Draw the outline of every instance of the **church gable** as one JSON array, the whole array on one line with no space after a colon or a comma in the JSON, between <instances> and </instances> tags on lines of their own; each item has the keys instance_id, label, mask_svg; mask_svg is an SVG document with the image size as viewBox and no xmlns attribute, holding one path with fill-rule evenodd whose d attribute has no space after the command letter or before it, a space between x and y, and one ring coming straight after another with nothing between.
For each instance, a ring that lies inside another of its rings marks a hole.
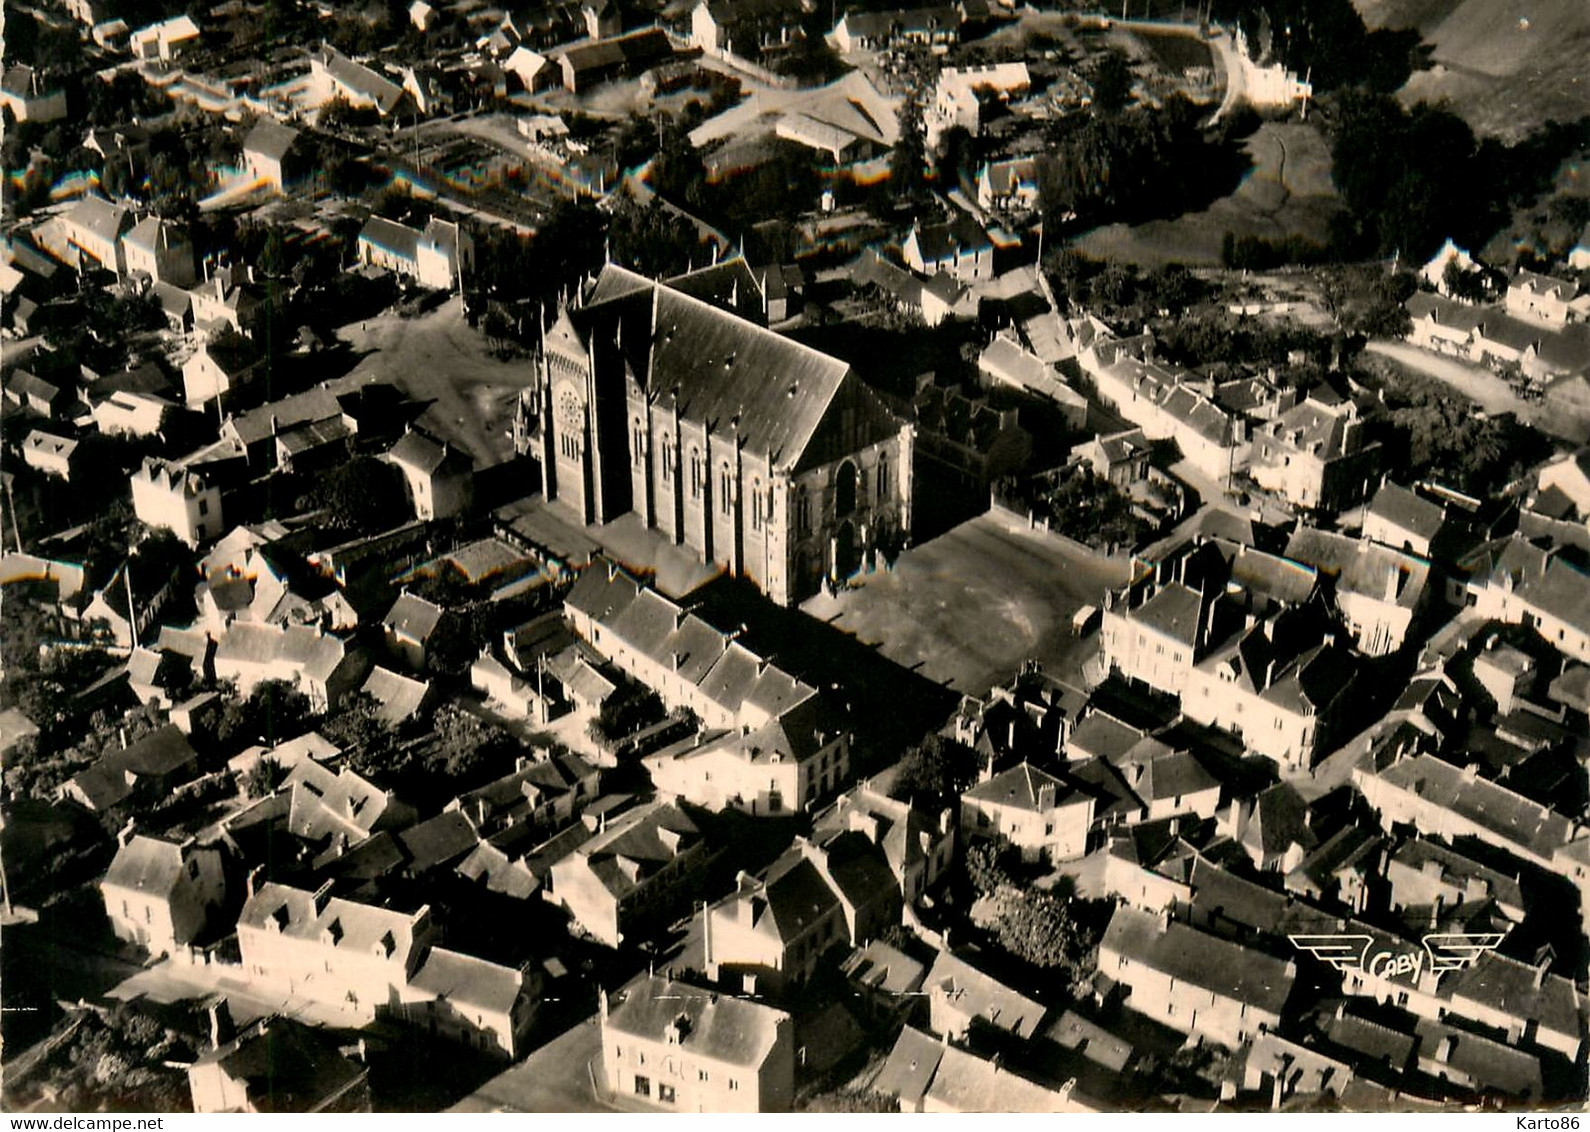
<instances>
[{"instance_id":1,"label":"church gable","mask_svg":"<svg viewBox=\"0 0 1590 1132\"><path fill-rule=\"evenodd\" d=\"M901 424L872 390L853 373L847 373L839 389L829 403L794 469L799 472L831 463L898 435Z\"/></svg>"}]
</instances>

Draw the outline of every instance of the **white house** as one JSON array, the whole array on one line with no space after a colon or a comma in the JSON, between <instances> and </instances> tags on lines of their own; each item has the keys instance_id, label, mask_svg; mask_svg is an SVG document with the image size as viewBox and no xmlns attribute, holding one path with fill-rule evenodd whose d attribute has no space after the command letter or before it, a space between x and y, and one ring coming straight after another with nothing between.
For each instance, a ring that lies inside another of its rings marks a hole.
<instances>
[{"instance_id":1,"label":"white house","mask_svg":"<svg viewBox=\"0 0 1590 1132\"><path fill-rule=\"evenodd\" d=\"M133 506L136 517L151 527L170 530L190 546L196 547L224 530L220 488L207 483L198 472L171 464L153 457L146 457L141 466L133 471L130 478Z\"/></svg>"},{"instance_id":2,"label":"white house","mask_svg":"<svg viewBox=\"0 0 1590 1132\"><path fill-rule=\"evenodd\" d=\"M171 61L197 45L200 35L199 28L188 15L182 14L140 29L131 34L130 47L135 58L142 61Z\"/></svg>"}]
</instances>

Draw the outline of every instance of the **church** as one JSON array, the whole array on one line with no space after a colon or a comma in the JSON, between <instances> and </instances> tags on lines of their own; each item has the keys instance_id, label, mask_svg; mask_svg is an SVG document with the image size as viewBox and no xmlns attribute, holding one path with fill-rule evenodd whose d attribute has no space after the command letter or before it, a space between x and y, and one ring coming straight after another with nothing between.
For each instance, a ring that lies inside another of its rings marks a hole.
<instances>
[{"instance_id":1,"label":"church","mask_svg":"<svg viewBox=\"0 0 1590 1132\"><path fill-rule=\"evenodd\" d=\"M632 511L648 526L736 576L748 578L780 605L795 604L820 589L824 577L848 578L874 548L903 545L910 531L913 428L893 414L845 363L758 325L757 277L739 258L661 283L609 263L561 310L544 336L536 384L524 397L528 447L540 458L545 497L565 504L586 524L604 524Z\"/></svg>"}]
</instances>

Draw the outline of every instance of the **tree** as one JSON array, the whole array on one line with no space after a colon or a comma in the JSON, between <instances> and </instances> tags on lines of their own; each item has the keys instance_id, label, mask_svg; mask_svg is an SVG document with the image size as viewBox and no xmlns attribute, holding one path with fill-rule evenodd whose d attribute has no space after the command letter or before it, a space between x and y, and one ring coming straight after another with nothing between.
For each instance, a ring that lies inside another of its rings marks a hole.
<instances>
[{"instance_id":1,"label":"tree","mask_svg":"<svg viewBox=\"0 0 1590 1132\"><path fill-rule=\"evenodd\" d=\"M391 779L402 775L409 765L409 756L399 748L394 730L383 716L381 704L368 693L361 691L344 698L336 710L326 716L319 724L318 732L345 752L348 765L359 774L380 779Z\"/></svg>"},{"instance_id":2,"label":"tree","mask_svg":"<svg viewBox=\"0 0 1590 1132\"><path fill-rule=\"evenodd\" d=\"M251 799L260 799L272 794L280 785L286 776L286 770L276 759L261 756L243 777L240 785L245 795Z\"/></svg>"},{"instance_id":3,"label":"tree","mask_svg":"<svg viewBox=\"0 0 1590 1132\"><path fill-rule=\"evenodd\" d=\"M897 201L908 203L920 203L926 195L926 137L922 109L915 99L908 96L898 111L899 136L890 153L890 182Z\"/></svg>"},{"instance_id":4,"label":"tree","mask_svg":"<svg viewBox=\"0 0 1590 1132\"><path fill-rule=\"evenodd\" d=\"M977 753L965 744L938 734L932 734L918 744L908 749L901 760L891 793L894 798L916 802L936 808L953 803L956 797L976 781L980 763Z\"/></svg>"},{"instance_id":5,"label":"tree","mask_svg":"<svg viewBox=\"0 0 1590 1132\"><path fill-rule=\"evenodd\" d=\"M362 456L349 461L332 470L317 484L312 494L315 503L325 510L328 524L342 531L359 534L375 534L400 525L410 517L405 488L400 472L390 464L370 456Z\"/></svg>"},{"instance_id":6,"label":"tree","mask_svg":"<svg viewBox=\"0 0 1590 1132\"><path fill-rule=\"evenodd\" d=\"M295 684L282 680L268 680L257 684L248 697L229 696L215 727L217 742L225 751L257 744L272 747L302 733L313 712L309 699Z\"/></svg>"},{"instance_id":7,"label":"tree","mask_svg":"<svg viewBox=\"0 0 1590 1132\"><path fill-rule=\"evenodd\" d=\"M662 277L680 273L688 269L700 253L701 240L693 224L655 200L644 206L629 200L616 210L612 218L611 237L613 258L640 273L652 277Z\"/></svg>"},{"instance_id":8,"label":"tree","mask_svg":"<svg viewBox=\"0 0 1590 1132\"><path fill-rule=\"evenodd\" d=\"M1126 107L1131 97L1133 78L1128 58L1122 50L1112 47L1104 52L1094 64L1091 77L1093 89L1092 102L1093 107L1106 113L1114 113Z\"/></svg>"}]
</instances>

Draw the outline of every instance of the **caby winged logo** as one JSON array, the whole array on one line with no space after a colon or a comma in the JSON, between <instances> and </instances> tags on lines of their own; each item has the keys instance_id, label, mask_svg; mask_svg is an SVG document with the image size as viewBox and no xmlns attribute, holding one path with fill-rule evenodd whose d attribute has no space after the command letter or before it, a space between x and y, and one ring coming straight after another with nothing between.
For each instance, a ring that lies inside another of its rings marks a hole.
<instances>
[{"instance_id":1,"label":"caby winged logo","mask_svg":"<svg viewBox=\"0 0 1590 1132\"><path fill-rule=\"evenodd\" d=\"M1375 938L1366 934L1293 934L1288 937L1295 946L1344 973L1360 972L1374 978L1392 978L1407 976L1416 981L1426 971L1439 974L1472 966L1485 953L1498 947L1506 933L1434 933L1422 937L1423 948L1375 949Z\"/></svg>"}]
</instances>

